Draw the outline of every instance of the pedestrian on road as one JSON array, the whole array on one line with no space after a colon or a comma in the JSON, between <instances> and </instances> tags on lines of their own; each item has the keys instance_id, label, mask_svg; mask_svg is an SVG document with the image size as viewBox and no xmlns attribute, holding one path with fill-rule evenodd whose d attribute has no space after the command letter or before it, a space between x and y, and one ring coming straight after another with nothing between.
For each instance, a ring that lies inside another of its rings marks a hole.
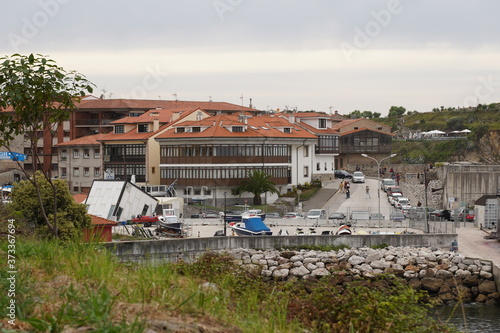
<instances>
[{"instance_id":1,"label":"pedestrian on road","mask_svg":"<svg viewBox=\"0 0 500 333\"><path fill-rule=\"evenodd\" d=\"M401 174L397 173L396 178L397 185L399 186L400 180L400 175Z\"/></svg>"},{"instance_id":2,"label":"pedestrian on road","mask_svg":"<svg viewBox=\"0 0 500 333\"><path fill-rule=\"evenodd\" d=\"M344 180L341 180L339 188L340 191L344 192Z\"/></svg>"},{"instance_id":3,"label":"pedestrian on road","mask_svg":"<svg viewBox=\"0 0 500 333\"><path fill-rule=\"evenodd\" d=\"M344 186L346 190L346 191L350 189L350 183L347 181L345 181L345 185Z\"/></svg>"},{"instance_id":4,"label":"pedestrian on road","mask_svg":"<svg viewBox=\"0 0 500 333\"><path fill-rule=\"evenodd\" d=\"M346 190L346 199L349 199L350 197L350 191L348 187Z\"/></svg>"},{"instance_id":5,"label":"pedestrian on road","mask_svg":"<svg viewBox=\"0 0 500 333\"><path fill-rule=\"evenodd\" d=\"M366 198L371 199L369 186L367 184L366 187Z\"/></svg>"}]
</instances>

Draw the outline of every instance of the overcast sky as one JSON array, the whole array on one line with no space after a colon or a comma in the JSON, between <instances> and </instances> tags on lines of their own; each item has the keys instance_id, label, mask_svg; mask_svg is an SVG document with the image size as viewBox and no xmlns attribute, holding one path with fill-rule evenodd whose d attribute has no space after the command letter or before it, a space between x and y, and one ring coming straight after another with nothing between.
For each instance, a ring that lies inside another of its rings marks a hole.
<instances>
[{"instance_id":1,"label":"overcast sky","mask_svg":"<svg viewBox=\"0 0 500 333\"><path fill-rule=\"evenodd\" d=\"M427 112L438 106L466 106L500 101L500 0L465 1L461 0L344 0L154 0L131 1L127 0L24 0L10 2L5 6L1 22L0 55L39 53L49 56L66 69L80 72L96 85L96 97L106 91L106 97L164 99L224 101L248 106L250 97L254 107L261 109L289 109L325 111L337 110L343 115L355 110L379 112L386 115L391 105L403 106L409 111Z\"/></svg>"}]
</instances>

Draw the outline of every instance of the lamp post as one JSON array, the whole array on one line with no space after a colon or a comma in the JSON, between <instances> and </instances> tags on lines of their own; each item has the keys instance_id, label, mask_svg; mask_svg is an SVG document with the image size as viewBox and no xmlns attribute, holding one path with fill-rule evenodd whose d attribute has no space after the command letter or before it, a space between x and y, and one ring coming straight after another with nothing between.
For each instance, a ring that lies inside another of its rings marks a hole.
<instances>
[{"instance_id":1,"label":"lamp post","mask_svg":"<svg viewBox=\"0 0 500 333\"><path fill-rule=\"evenodd\" d=\"M226 202L227 192L225 192L223 193L224 197L224 213L223 217L224 229L224 236L227 236L226 229Z\"/></svg>"},{"instance_id":2,"label":"lamp post","mask_svg":"<svg viewBox=\"0 0 500 333\"><path fill-rule=\"evenodd\" d=\"M377 164L377 174L378 184L377 188L378 198L378 221L379 229L381 226L381 219L380 221L381 214L381 210L380 191L380 181L381 183L380 176L380 168L382 161L393 157L397 155L398 154L391 154L390 156L383 158L380 160L378 160L365 154L361 154L363 157L368 158L374 160Z\"/></svg>"}]
</instances>

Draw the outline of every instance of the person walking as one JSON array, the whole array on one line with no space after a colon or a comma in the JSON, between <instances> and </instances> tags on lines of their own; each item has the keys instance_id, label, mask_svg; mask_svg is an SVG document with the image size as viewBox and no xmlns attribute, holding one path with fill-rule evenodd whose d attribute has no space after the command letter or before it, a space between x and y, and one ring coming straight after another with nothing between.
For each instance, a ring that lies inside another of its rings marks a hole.
<instances>
[{"instance_id":1,"label":"person walking","mask_svg":"<svg viewBox=\"0 0 500 333\"><path fill-rule=\"evenodd\" d=\"M369 186L367 184L366 186L366 190L365 188L366 193L365 197L369 199L371 199Z\"/></svg>"},{"instance_id":2,"label":"person walking","mask_svg":"<svg viewBox=\"0 0 500 333\"><path fill-rule=\"evenodd\" d=\"M349 199L350 197L350 191L348 187L346 190L346 199Z\"/></svg>"},{"instance_id":3,"label":"person walking","mask_svg":"<svg viewBox=\"0 0 500 333\"><path fill-rule=\"evenodd\" d=\"M399 187L400 184L400 175L398 172L396 175L396 182Z\"/></svg>"}]
</instances>

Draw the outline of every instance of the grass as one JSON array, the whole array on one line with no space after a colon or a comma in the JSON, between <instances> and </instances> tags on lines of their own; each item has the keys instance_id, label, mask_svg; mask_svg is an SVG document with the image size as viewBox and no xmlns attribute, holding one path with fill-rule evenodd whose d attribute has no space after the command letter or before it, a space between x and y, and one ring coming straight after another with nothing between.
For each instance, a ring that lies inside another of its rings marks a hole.
<instances>
[{"instance_id":1,"label":"grass","mask_svg":"<svg viewBox=\"0 0 500 333\"><path fill-rule=\"evenodd\" d=\"M446 332L433 323L416 323L417 319L422 321L419 308L420 294L391 282L385 292L371 294L370 288L360 289L353 284L352 294L344 294L334 280L323 279L316 284L306 281L276 282L260 278L260 269L245 270L230 257L209 252L193 263L182 262L161 264L120 262L117 258L98 244L63 244L45 241L17 241L16 248L18 274L16 283L17 329L26 331L59 332L70 329L100 332L141 332L159 323L172 331L195 332L305 332L307 328L311 332L347 332L350 326L356 331L395 332L409 325L422 326L421 332ZM365 330L367 324L360 316L367 316L371 307L387 309L370 315L370 327L379 329ZM364 309L349 314L349 322L343 323L338 314L351 312L341 304ZM10 303L6 292L0 295L0 307L4 308ZM6 290L6 274L3 270L0 275L2 287ZM4 241L0 246L1 251L5 253L8 244ZM9 327L4 319L0 324L0 329ZM401 308L408 312L397 311Z\"/></svg>"}]
</instances>

